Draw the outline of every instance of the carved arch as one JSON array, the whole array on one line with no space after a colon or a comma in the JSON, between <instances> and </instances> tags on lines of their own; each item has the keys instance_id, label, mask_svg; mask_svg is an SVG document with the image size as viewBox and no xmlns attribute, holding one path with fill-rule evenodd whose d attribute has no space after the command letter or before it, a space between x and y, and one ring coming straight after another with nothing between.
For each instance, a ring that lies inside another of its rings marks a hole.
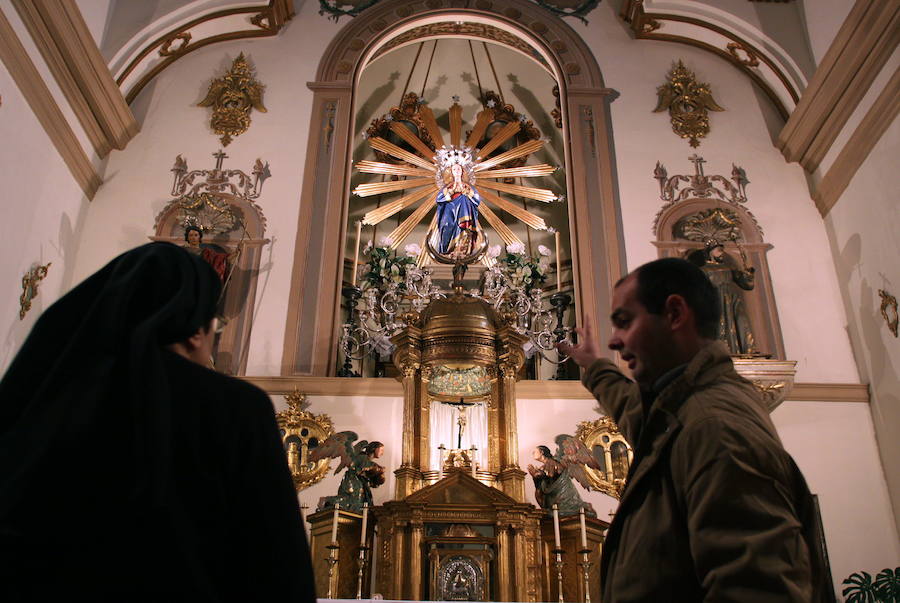
<instances>
[{"instance_id":1,"label":"carved arch","mask_svg":"<svg viewBox=\"0 0 900 603\"><path fill-rule=\"evenodd\" d=\"M479 0L474 9L453 8L448 0L384 0L344 26L324 51L317 73L317 81L308 84L314 94L301 199L282 365L282 375L334 375L337 356L336 342L340 313L342 243L345 237L354 87L369 58L396 36L423 24L448 21L484 23L503 30L528 44L543 58L559 83L563 113L570 233L577 323L586 315L594 319L609 313L609 291L624 271L624 251L619 222L608 105L612 92L605 88L599 66L587 45L567 23L526 0Z\"/></svg>"}]
</instances>

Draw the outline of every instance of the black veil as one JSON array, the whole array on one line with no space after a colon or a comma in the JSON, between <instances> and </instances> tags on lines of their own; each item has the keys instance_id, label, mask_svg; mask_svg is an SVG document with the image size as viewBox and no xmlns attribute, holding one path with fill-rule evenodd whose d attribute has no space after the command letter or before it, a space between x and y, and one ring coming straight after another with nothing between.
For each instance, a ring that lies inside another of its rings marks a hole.
<instances>
[{"instance_id":1,"label":"black veil","mask_svg":"<svg viewBox=\"0 0 900 603\"><path fill-rule=\"evenodd\" d=\"M123 483L133 497L161 503L166 497L172 456L171 443L170 388L162 365L163 345L186 339L211 322L222 287L217 275L205 261L170 243L150 243L122 254L57 301L42 314L0 383L0 521L27 497L31 482L47 478L48 456L77 446L87 438L103 438L95 426L109 424L103 416L118 416L122 429L130 430L131 450L118 450L134 467L132 484ZM90 464L90 457L79 461Z\"/></svg>"}]
</instances>

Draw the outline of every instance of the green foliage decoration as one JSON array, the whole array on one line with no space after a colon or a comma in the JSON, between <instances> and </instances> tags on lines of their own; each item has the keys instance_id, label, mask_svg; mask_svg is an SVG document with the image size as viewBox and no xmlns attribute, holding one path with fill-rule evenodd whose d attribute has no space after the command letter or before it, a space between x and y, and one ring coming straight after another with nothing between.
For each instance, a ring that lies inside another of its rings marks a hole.
<instances>
[{"instance_id":1,"label":"green foliage decoration","mask_svg":"<svg viewBox=\"0 0 900 603\"><path fill-rule=\"evenodd\" d=\"M872 575L865 571L856 572L852 574L841 583L848 586L842 590L842 594L845 598L845 603L900 603L900 567L893 569L885 568L873 579Z\"/></svg>"}]
</instances>

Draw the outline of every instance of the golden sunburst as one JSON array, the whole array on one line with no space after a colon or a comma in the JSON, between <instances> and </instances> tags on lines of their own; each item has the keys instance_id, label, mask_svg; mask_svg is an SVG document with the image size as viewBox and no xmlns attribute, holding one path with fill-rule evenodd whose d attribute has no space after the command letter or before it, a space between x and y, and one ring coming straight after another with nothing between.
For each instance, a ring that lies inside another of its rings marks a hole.
<instances>
[{"instance_id":1,"label":"golden sunburst","mask_svg":"<svg viewBox=\"0 0 900 603\"><path fill-rule=\"evenodd\" d=\"M547 177L555 171L554 165L542 164L503 168L499 166L535 153L545 145L545 139L529 140L491 157L491 153L516 135L520 127L519 122L508 123L490 133L489 126L495 123L495 110L488 106L479 112L465 143L461 144L463 123L461 106L455 101L449 110L449 145L445 145L443 136L432 111L425 105L419 106L418 115L429 139L438 147L435 152L408 127L395 121L389 124L389 130L416 152L405 150L380 136L370 136L367 140L373 150L397 160L397 164L374 161L361 161L356 164L358 172L407 178L400 180L360 184L352 192L363 197L399 192L402 196L364 215L363 224L373 226L407 208L416 206L415 210L389 234L393 249L397 249L419 224L434 211L419 261L421 266L429 255L439 261L481 261L487 265L493 262L484 255L484 234L478 218L483 218L506 245L522 242L493 210L505 212L534 230L549 230L543 218L502 197L502 193L542 202L557 201L557 195L548 189L507 183L510 178ZM455 204L453 218L440 204L449 202ZM476 146L487 134L488 138L481 148Z\"/></svg>"}]
</instances>

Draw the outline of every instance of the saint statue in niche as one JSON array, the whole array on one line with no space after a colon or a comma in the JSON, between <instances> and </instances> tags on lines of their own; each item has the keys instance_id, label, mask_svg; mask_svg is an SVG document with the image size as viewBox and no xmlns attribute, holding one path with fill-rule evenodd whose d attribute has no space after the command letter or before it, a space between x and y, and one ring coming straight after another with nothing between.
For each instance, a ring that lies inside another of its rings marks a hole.
<instances>
[{"instance_id":1,"label":"saint statue in niche","mask_svg":"<svg viewBox=\"0 0 900 603\"><path fill-rule=\"evenodd\" d=\"M229 253L219 245L203 243L203 230L199 227L195 225L189 225L185 227L184 236L186 244L182 247L192 253L199 256L212 266L224 284L227 279L229 266L236 260L240 252L240 246L236 251Z\"/></svg>"},{"instance_id":2,"label":"saint statue in niche","mask_svg":"<svg viewBox=\"0 0 900 603\"><path fill-rule=\"evenodd\" d=\"M452 260L460 260L474 256L484 244L484 237L478 221L481 198L475 186L471 151L465 147L459 148L451 147L440 149L437 154L439 169L437 173L437 185L439 189L436 199L437 209L436 226L429 238L431 248L439 255Z\"/></svg>"},{"instance_id":3,"label":"saint statue in niche","mask_svg":"<svg viewBox=\"0 0 900 603\"><path fill-rule=\"evenodd\" d=\"M746 258L742 257L741 265L725 251L724 246L717 239L709 239L704 249L691 251L688 255L688 259L700 267L716 288L720 307L718 338L726 344L733 355L758 355L758 350L744 302L743 291L752 291L755 285L755 267L747 266Z\"/></svg>"}]
</instances>

